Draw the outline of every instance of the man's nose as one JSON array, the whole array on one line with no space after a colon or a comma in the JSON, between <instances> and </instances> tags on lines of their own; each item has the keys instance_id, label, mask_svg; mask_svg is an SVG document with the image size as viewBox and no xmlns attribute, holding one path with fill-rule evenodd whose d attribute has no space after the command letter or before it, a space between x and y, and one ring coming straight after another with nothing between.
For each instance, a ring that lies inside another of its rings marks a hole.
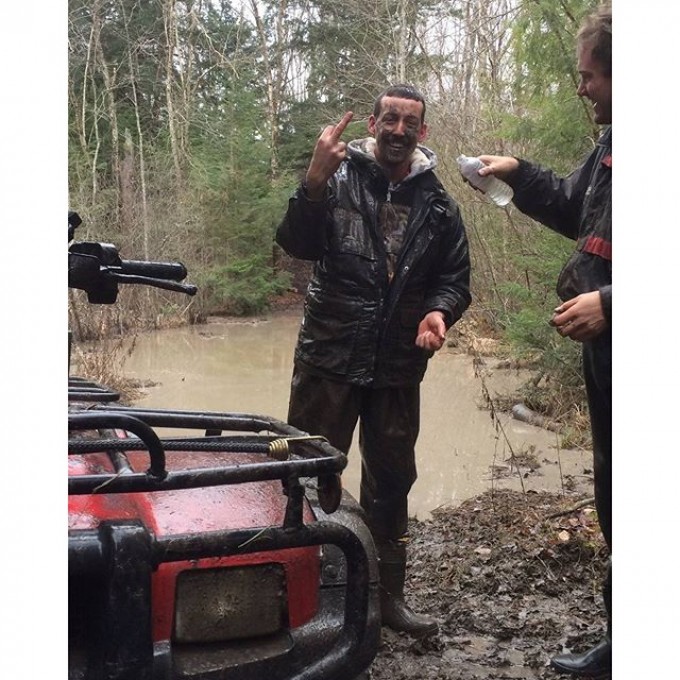
<instances>
[{"instance_id":1,"label":"man's nose","mask_svg":"<svg viewBox=\"0 0 680 680\"><path fill-rule=\"evenodd\" d=\"M392 134L402 136L406 133L406 123L402 120L398 120L393 125L391 130Z\"/></svg>"}]
</instances>

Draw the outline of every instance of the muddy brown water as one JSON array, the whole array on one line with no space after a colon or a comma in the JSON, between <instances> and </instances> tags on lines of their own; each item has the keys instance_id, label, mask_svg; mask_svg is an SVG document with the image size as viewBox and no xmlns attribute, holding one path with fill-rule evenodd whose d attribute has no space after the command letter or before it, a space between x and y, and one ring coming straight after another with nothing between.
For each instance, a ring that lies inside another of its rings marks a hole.
<instances>
[{"instance_id":1,"label":"muddy brown water","mask_svg":"<svg viewBox=\"0 0 680 680\"><path fill-rule=\"evenodd\" d=\"M500 414L497 425L483 406L483 386L493 395L509 393L527 377L514 370L495 368L490 358L483 378L476 376L471 356L442 349L430 362L421 390L421 430L417 446L418 478L409 496L409 513L419 519L427 519L433 509L445 505L454 506L491 488L558 491L570 487L587 492L592 485L592 455L590 451L561 449L558 434L514 419L508 414ZM124 363L124 373L130 377L154 383L137 402L137 406L260 414L285 420L294 347L300 320L300 313L286 312L255 320L214 320L206 324L154 332L137 336L133 352ZM343 485L358 498L360 460L356 437L343 476ZM526 453L539 466L520 467L520 474L510 458L514 455L520 458Z\"/></svg>"}]
</instances>

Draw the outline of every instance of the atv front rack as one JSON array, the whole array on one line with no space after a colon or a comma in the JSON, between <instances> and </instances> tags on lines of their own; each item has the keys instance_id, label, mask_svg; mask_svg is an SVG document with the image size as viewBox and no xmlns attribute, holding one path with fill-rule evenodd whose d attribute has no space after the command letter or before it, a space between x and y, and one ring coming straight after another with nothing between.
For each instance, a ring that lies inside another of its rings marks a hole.
<instances>
[{"instance_id":1,"label":"atv front rack","mask_svg":"<svg viewBox=\"0 0 680 680\"><path fill-rule=\"evenodd\" d=\"M260 415L170 410L151 410L129 407L96 405L85 412L70 413L68 417L69 432L95 430L101 434L97 439L69 439L69 456L106 451L111 456L115 471L107 474L69 476L69 494L120 493L162 491L279 479L283 481L289 497L288 506L297 525L302 522L302 490L298 503L292 489L299 485L300 477L317 477L323 510L331 513L335 508L327 507L340 497L338 476L347 464L346 456L321 437L313 437L281 421ZM231 453L261 453L262 463L241 463L216 467L171 471L166 468L165 450ZM147 450L151 464L146 472L134 472L122 464L120 453L129 450ZM153 427L198 430L205 432L202 436L186 438L159 437ZM116 430L121 430L134 436L112 437ZM242 433L237 435L223 436L224 431Z\"/></svg>"},{"instance_id":2,"label":"atv front rack","mask_svg":"<svg viewBox=\"0 0 680 680\"><path fill-rule=\"evenodd\" d=\"M120 393L92 381L83 378L70 376L68 380L68 398L69 402L107 402L118 401L120 398Z\"/></svg>"}]
</instances>

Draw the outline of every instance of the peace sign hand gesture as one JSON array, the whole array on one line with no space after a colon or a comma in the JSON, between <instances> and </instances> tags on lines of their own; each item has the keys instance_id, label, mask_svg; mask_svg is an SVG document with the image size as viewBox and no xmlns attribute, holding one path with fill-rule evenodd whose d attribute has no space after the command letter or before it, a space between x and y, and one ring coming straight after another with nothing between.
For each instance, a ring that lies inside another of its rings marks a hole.
<instances>
[{"instance_id":1,"label":"peace sign hand gesture","mask_svg":"<svg viewBox=\"0 0 680 680\"><path fill-rule=\"evenodd\" d=\"M339 167L346 154L346 144L339 139L353 117L353 112L347 111L337 125L330 125L325 128L317 141L309 167L306 174L306 186L307 196L312 200L321 200L323 196L328 181Z\"/></svg>"}]
</instances>

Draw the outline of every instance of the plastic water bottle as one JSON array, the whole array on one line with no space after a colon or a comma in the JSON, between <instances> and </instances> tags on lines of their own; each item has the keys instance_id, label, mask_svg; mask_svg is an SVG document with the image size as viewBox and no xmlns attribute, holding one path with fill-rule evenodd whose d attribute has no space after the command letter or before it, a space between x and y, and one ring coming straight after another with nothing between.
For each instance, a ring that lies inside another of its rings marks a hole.
<instances>
[{"instance_id":1,"label":"plastic water bottle","mask_svg":"<svg viewBox=\"0 0 680 680\"><path fill-rule=\"evenodd\" d=\"M479 189L486 195L493 200L496 205L501 206L507 205L513 197L514 193L511 187L506 183L493 175L480 176L477 171L485 165L479 158L460 155L457 160L461 174L475 187Z\"/></svg>"}]
</instances>

